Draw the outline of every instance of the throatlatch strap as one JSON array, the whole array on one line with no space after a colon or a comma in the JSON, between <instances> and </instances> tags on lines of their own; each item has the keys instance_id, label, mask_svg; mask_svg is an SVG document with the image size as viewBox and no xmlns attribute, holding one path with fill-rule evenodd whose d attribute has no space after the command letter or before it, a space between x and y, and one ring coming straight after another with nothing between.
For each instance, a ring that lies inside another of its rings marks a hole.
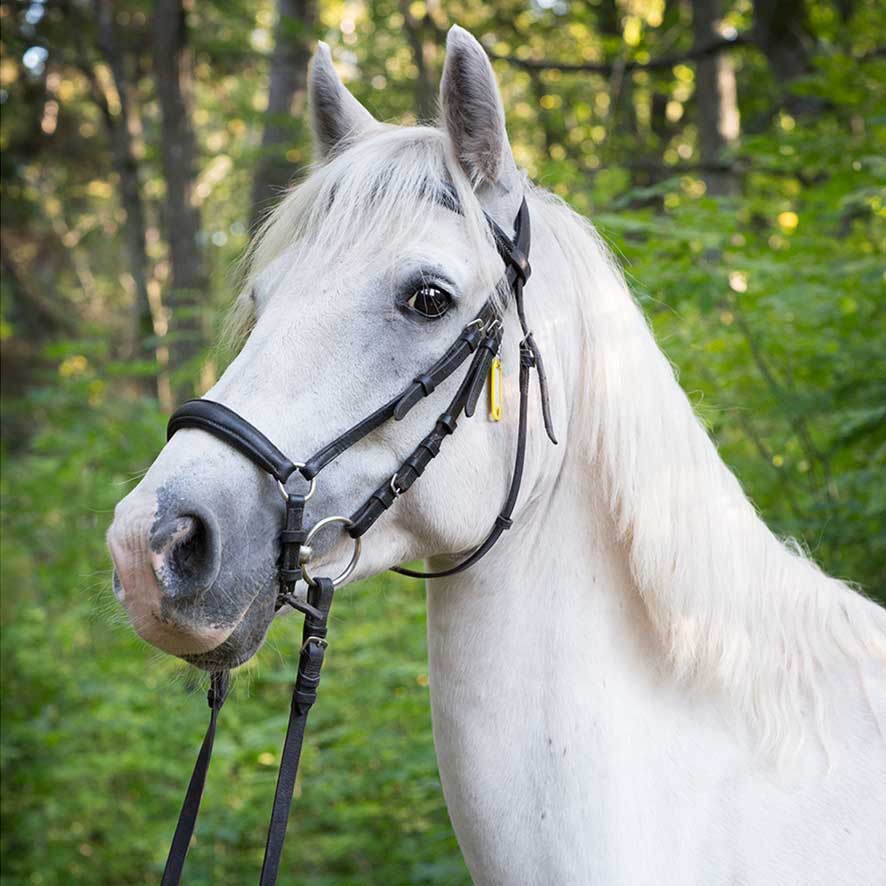
<instances>
[{"instance_id":1,"label":"throatlatch strap","mask_svg":"<svg viewBox=\"0 0 886 886\"><path fill-rule=\"evenodd\" d=\"M487 537L466 559L447 569L434 572L425 572L402 567L393 567L391 571L411 577L424 579L446 577L465 571L487 554L504 532L512 526L511 517L515 507L521 485L525 459L528 419L528 393L530 369L535 367L533 352L525 340L520 345L519 411L517 443L514 469L510 486L504 505Z\"/></svg>"},{"instance_id":2,"label":"throatlatch strap","mask_svg":"<svg viewBox=\"0 0 886 886\"><path fill-rule=\"evenodd\" d=\"M178 886L198 814L214 743L218 714L226 698L229 682L229 671L213 672L207 699L210 707L210 721L196 761L179 817L160 886Z\"/></svg>"},{"instance_id":3,"label":"throatlatch strap","mask_svg":"<svg viewBox=\"0 0 886 886\"><path fill-rule=\"evenodd\" d=\"M308 610L305 616L298 672L292 696L289 720L283 749L260 879L260 886L272 886L276 883L307 720L308 713L316 698L326 646L327 621L335 587L329 578L317 578L315 586L308 589L308 602L317 615Z\"/></svg>"}]
</instances>

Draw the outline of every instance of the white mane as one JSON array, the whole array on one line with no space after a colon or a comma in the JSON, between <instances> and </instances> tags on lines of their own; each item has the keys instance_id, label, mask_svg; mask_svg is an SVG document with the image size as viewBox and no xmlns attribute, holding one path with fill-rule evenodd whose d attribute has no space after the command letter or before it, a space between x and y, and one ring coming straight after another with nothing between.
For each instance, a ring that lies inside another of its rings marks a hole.
<instances>
[{"instance_id":1,"label":"white mane","mask_svg":"<svg viewBox=\"0 0 886 886\"><path fill-rule=\"evenodd\" d=\"M600 473L618 527L629 553L632 576L670 663L678 677L717 684L730 693L770 747L778 745L796 729L807 704L816 705L820 677L843 663L860 662L872 656L886 660L886 612L840 581L826 575L794 545L785 545L765 526L704 430L612 259L593 227L554 196L536 189L530 208L534 224L545 225L559 244L574 276L576 297L580 299L589 361L583 421L593 468Z\"/></svg>"},{"instance_id":2,"label":"white mane","mask_svg":"<svg viewBox=\"0 0 886 886\"><path fill-rule=\"evenodd\" d=\"M766 745L775 746L796 729L808 704L816 704L821 675L834 667L873 656L886 658L886 612L821 570L795 547L786 546L766 528L699 422L615 264L591 225L546 191L530 189L532 226L545 227L558 244L574 278L573 296L580 301L587 356L582 422L591 464L604 483L613 516L629 555L633 579L671 668L681 679L720 685L758 728ZM500 267L479 205L440 129L384 127L321 166L282 200L263 226L250 253L246 287L231 317L235 336L249 330L252 308L249 290L261 273L281 255L301 273L315 272L347 248L353 266L397 254L398 245L427 228L439 183L454 183L474 246L490 255L487 289L500 277ZM537 276L544 275L544 255L533 258Z\"/></svg>"}]
</instances>

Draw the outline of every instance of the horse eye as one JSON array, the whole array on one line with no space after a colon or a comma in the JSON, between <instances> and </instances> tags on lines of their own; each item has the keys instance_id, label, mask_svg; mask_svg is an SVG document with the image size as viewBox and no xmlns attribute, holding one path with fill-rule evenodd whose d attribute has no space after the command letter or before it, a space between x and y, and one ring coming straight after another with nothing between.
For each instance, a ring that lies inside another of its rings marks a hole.
<instances>
[{"instance_id":1,"label":"horse eye","mask_svg":"<svg viewBox=\"0 0 886 886\"><path fill-rule=\"evenodd\" d=\"M443 316L449 308L452 302L452 298L448 292L433 284L423 284L405 302L407 307L428 319L437 319Z\"/></svg>"}]
</instances>

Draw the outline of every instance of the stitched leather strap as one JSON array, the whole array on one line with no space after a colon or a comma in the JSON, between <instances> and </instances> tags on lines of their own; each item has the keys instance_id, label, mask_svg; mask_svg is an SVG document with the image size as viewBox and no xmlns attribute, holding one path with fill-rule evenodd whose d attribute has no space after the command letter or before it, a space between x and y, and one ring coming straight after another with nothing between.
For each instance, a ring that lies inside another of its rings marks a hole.
<instances>
[{"instance_id":1,"label":"stitched leather strap","mask_svg":"<svg viewBox=\"0 0 886 886\"><path fill-rule=\"evenodd\" d=\"M472 323L468 324L444 356L426 372L416 377L412 383L401 396L393 415L395 420L400 421L422 398L430 395L438 385L446 379L475 351L486 336L486 327L494 318L494 308L491 302L487 302Z\"/></svg>"},{"instance_id":2,"label":"stitched leather strap","mask_svg":"<svg viewBox=\"0 0 886 886\"><path fill-rule=\"evenodd\" d=\"M161 886L178 886L198 814L212 753L219 711L224 703L227 694L229 682L229 671L213 673L207 698L210 709L210 721L196 761L181 810L161 881Z\"/></svg>"},{"instance_id":3,"label":"stitched leather strap","mask_svg":"<svg viewBox=\"0 0 886 886\"><path fill-rule=\"evenodd\" d=\"M464 411L467 418L473 417L479 397L487 380L490 367L500 348L504 328L499 324L484 340L481 346L481 357L475 369L471 370L471 383L467 394Z\"/></svg>"},{"instance_id":4,"label":"stitched leather strap","mask_svg":"<svg viewBox=\"0 0 886 886\"><path fill-rule=\"evenodd\" d=\"M321 449L310 458L299 472L307 479L312 479L326 466L389 419L401 420L414 406L450 376L476 349L483 336L482 328L494 318L494 304L490 299L483 306L474 321L466 327L455 341L430 369L420 375L424 382L415 379L395 397Z\"/></svg>"}]
</instances>

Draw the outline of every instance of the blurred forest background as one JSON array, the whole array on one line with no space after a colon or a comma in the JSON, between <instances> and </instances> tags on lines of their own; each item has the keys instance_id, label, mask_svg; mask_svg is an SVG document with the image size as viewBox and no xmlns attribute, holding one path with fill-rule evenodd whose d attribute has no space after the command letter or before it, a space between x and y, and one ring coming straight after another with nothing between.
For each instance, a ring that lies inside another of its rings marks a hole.
<instances>
[{"instance_id":1,"label":"blurred forest background","mask_svg":"<svg viewBox=\"0 0 886 886\"><path fill-rule=\"evenodd\" d=\"M211 344L236 287L236 267L256 218L311 157L303 110L306 64L316 39L328 40L345 81L377 117L405 123L433 119L446 30L455 21L484 41L502 84L515 154L530 175L591 217L622 259L635 292L722 452L773 529L799 539L825 567L882 600L886 582L886 125L884 8L874 0L231 0L61 0L0 3L2 138L2 472L3 883L156 883L207 713L198 677L138 642L116 609L103 537L112 509L163 444L165 416L174 402L208 387L227 358ZM430 733L422 589L418 583L384 576L351 590L338 604L322 700L312 721L281 882L315 884L468 883L438 783ZM300 630L290 621L276 624L264 653L240 672L223 724L187 876L189 884L252 882L260 864Z\"/></svg>"}]
</instances>

